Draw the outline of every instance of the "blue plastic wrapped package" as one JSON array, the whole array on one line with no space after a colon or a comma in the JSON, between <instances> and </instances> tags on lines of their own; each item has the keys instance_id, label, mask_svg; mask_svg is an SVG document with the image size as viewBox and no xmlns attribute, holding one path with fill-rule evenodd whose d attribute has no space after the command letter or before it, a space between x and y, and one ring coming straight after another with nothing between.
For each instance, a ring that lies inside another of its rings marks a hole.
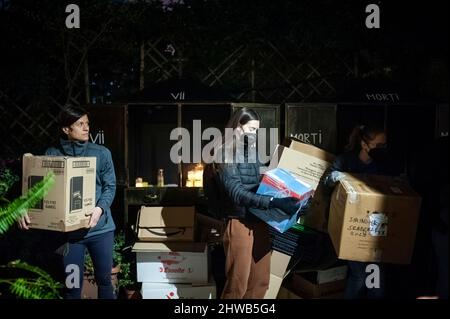
<instances>
[{"instance_id":1,"label":"blue plastic wrapped package","mask_svg":"<svg viewBox=\"0 0 450 319\"><path fill-rule=\"evenodd\" d=\"M249 211L279 232L283 233L292 227L297 222L298 214L302 207L314 193L314 191L310 185L302 181L294 174L280 168L276 168L266 172L258 188L257 193L262 195L271 196L278 198L293 197L298 198L299 202L297 212L292 216L283 212L282 210L275 208L271 208L266 210L260 209L250 208Z\"/></svg>"}]
</instances>

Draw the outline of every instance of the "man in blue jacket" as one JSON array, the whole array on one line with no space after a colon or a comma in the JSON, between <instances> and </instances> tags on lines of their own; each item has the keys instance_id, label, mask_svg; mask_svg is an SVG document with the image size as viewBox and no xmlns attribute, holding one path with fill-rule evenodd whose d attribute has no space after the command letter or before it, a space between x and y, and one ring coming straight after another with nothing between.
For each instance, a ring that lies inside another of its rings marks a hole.
<instances>
[{"instance_id":1,"label":"man in blue jacket","mask_svg":"<svg viewBox=\"0 0 450 319\"><path fill-rule=\"evenodd\" d=\"M80 299L83 280L83 274L85 259L85 250L87 249L93 261L95 279L98 286L98 298L103 299L115 299L115 295L111 280L111 274L113 259L114 234L115 226L111 213L110 207L114 199L116 188L116 180L111 153L106 147L95 144L89 142L89 121L87 111L79 107L67 106L58 114L58 123L62 133L59 145L47 149L46 155L55 156L86 157L97 157L96 180L96 206L88 213L90 217L88 228L74 231L67 233L67 242L63 254L64 270L71 271L69 265L78 265L80 272L80 284L73 288L66 286L65 299ZM30 219L26 216L19 221L19 226L23 229L28 229Z\"/></svg>"}]
</instances>

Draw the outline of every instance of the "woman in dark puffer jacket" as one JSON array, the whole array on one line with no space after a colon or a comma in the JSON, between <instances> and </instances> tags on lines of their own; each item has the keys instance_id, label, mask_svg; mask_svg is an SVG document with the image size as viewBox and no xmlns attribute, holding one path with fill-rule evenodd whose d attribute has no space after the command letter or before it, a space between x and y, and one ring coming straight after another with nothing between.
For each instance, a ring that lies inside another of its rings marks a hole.
<instances>
[{"instance_id":1,"label":"woman in dark puffer jacket","mask_svg":"<svg viewBox=\"0 0 450 319\"><path fill-rule=\"evenodd\" d=\"M217 155L215 161L219 163L219 174L227 199L225 210L227 217L227 226L223 238L226 260L225 270L227 279L222 295L223 299L259 299L263 298L269 286L271 247L268 225L250 213L247 209L252 208L266 209L275 207L292 214L297 210L297 200L293 198L273 198L269 196L255 194L261 180L261 168L263 168L256 153L256 138L260 123L260 117L255 111L247 108L243 108L233 113L226 128L233 129L233 135L227 138L227 133L219 155L225 156L225 160L218 161Z\"/></svg>"}]
</instances>

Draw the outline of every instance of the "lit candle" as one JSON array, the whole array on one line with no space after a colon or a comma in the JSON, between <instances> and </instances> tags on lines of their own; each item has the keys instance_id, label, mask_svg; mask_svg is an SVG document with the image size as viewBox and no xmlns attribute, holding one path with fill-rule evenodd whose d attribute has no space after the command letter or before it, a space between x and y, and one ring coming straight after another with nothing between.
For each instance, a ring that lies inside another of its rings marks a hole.
<instances>
[{"instance_id":1,"label":"lit candle","mask_svg":"<svg viewBox=\"0 0 450 319\"><path fill-rule=\"evenodd\" d=\"M195 174L195 178L193 178L197 181L202 179L203 172L201 171L197 171L196 169L194 176Z\"/></svg>"},{"instance_id":2,"label":"lit candle","mask_svg":"<svg viewBox=\"0 0 450 319\"><path fill-rule=\"evenodd\" d=\"M202 180L195 180L194 183L194 187L202 187Z\"/></svg>"}]
</instances>

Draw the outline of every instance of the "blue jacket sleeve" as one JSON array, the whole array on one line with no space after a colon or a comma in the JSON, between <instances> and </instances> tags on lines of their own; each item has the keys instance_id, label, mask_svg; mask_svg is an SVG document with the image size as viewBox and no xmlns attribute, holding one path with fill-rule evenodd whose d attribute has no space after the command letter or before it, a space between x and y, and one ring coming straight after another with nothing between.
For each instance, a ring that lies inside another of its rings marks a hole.
<instances>
[{"instance_id":1,"label":"blue jacket sleeve","mask_svg":"<svg viewBox=\"0 0 450 319\"><path fill-rule=\"evenodd\" d=\"M259 195L246 189L242 183L239 174L238 170L236 166L232 164L223 164L219 166L219 172L222 183L224 187L225 191L230 199L234 204L242 207L251 208L265 209L269 208L270 200L270 196Z\"/></svg>"},{"instance_id":2,"label":"blue jacket sleeve","mask_svg":"<svg viewBox=\"0 0 450 319\"><path fill-rule=\"evenodd\" d=\"M102 208L103 212L109 209L114 199L116 190L116 178L111 154L109 150L106 150L103 155L100 172L100 178L102 185L102 190L101 195L97 202L96 206Z\"/></svg>"}]
</instances>

